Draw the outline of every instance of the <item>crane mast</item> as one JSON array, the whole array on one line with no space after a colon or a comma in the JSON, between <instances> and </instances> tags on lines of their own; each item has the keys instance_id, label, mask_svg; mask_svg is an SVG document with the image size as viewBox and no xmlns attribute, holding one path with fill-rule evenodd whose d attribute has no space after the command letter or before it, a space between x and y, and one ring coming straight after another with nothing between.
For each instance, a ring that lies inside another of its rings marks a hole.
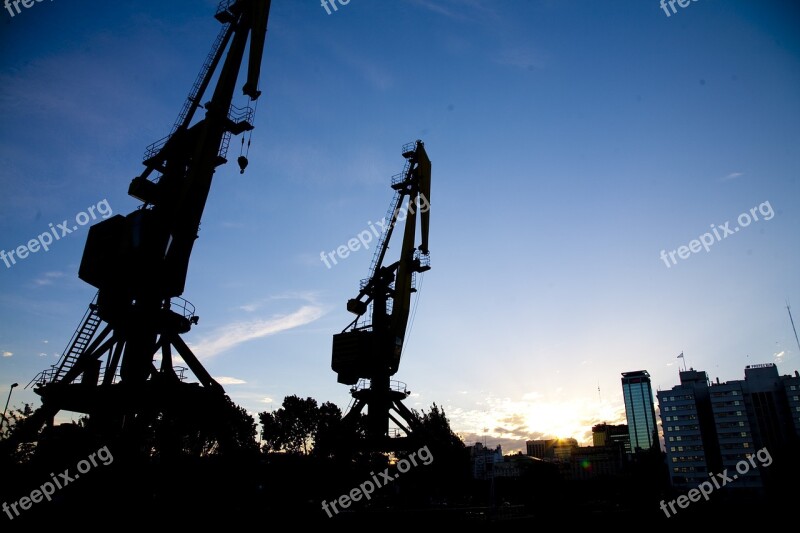
<instances>
[{"instance_id":1,"label":"crane mast","mask_svg":"<svg viewBox=\"0 0 800 533\"><path fill-rule=\"evenodd\" d=\"M99 290L58 364L39 374L31 383L43 402L32 423L53 423L53 416L62 409L89 414L90 422L109 431L122 431L151 422L155 413L176 418L191 416L191 412L218 407L226 400L223 390L180 337L199 321L193 306L183 298L189 263L216 168L225 163L231 136L251 131L254 111L250 104L260 96L258 85L271 0L221 0L214 17L223 25L169 135L146 148L143 172L131 181L128 192L143 204L127 216L117 215L90 227L79 271L79 277ZM247 61L247 72L242 91L249 101L242 109L232 105L241 66ZM173 349L177 351L201 385L184 382L186 368L173 366ZM209 100L203 101L216 75L216 85ZM242 173L248 162L243 155L238 158ZM205 111L204 117L194 121L200 109ZM160 350L160 367L156 368L155 359Z\"/></svg>"},{"instance_id":2,"label":"crane mast","mask_svg":"<svg viewBox=\"0 0 800 533\"><path fill-rule=\"evenodd\" d=\"M393 177L392 184L395 194L390 207L391 219L377 246L370 272L370 277L363 281L358 295L347 302L347 309L357 316L343 331L333 337L332 368L337 374L339 383L352 385L351 393L355 402L344 418L345 423L353 424L366 406L367 446L374 449L393 450L404 448L412 436L415 417L401 402L409 394L404 384L390 379L398 370L404 344L411 306L411 296L415 291L415 276L430 269L429 244L431 164L422 141L418 140L404 146L402 152L406 162L403 172ZM384 265L390 241L399 220L406 221L399 257L395 262ZM390 420L405 434L397 438L390 434ZM417 216L419 216L420 246L415 246L417 231Z\"/></svg>"}]
</instances>

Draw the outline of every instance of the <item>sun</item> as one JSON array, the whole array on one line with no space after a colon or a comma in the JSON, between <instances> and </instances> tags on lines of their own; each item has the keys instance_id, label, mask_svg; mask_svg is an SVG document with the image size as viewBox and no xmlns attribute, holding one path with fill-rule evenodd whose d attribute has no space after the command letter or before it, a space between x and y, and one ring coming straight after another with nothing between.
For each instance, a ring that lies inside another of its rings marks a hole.
<instances>
[{"instance_id":1,"label":"sun","mask_svg":"<svg viewBox=\"0 0 800 533\"><path fill-rule=\"evenodd\" d=\"M592 445L591 430L594 425L605 422L610 424L625 423L622 406L609 401L601 402L592 397L563 399L556 397L550 398L534 394L526 394L520 401L509 398L488 398L483 403L488 407L483 411L463 412L474 416L456 417L463 419L471 428L469 432L490 438L519 440L520 447L524 447L524 441L546 438L573 438L581 445Z\"/></svg>"}]
</instances>

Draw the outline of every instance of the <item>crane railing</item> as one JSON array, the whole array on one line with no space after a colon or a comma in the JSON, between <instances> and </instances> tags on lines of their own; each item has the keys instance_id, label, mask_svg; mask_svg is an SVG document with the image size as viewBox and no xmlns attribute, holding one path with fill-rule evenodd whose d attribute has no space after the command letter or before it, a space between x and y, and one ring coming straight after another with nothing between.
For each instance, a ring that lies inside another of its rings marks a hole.
<instances>
[{"instance_id":1,"label":"crane railing","mask_svg":"<svg viewBox=\"0 0 800 533\"><path fill-rule=\"evenodd\" d=\"M407 388L407 384L404 382L396 380L390 380L390 390L395 392L399 392L408 395L410 394ZM356 384L351 387L351 392L355 392L368 389L371 387L371 380L367 378L360 378Z\"/></svg>"},{"instance_id":2,"label":"crane railing","mask_svg":"<svg viewBox=\"0 0 800 533\"><path fill-rule=\"evenodd\" d=\"M173 297L170 301L170 310L180 315L185 319L190 320L196 317L195 313L196 309L194 305L190 302L181 297Z\"/></svg>"},{"instance_id":3,"label":"crane railing","mask_svg":"<svg viewBox=\"0 0 800 533\"><path fill-rule=\"evenodd\" d=\"M254 115L254 110L251 106L247 105L243 107L238 107L232 104L229 109L228 116L231 126L237 128L237 135L240 130L251 129ZM227 159L227 155L230 143L232 132L226 130L219 148L218 156L223 159ZM244 124L247 128L241 128Z\"/></svg>"},{"instance_id":4,"label":"crane railing","mask_svg":"<svg viewBox=\"0 0 800 533\"><path fill-rule=\"evenodd\" d=\"M148 161L157 155L176 131L182 126L188 126L185 122L192 107L197 105L197 101L200 97L200 92L209 71L218 59L220 49L226 41L226 38L229 34L229 26L233 19L229 9L236 0L222 0L219 4L215 17L223 24L200 70L197 75L188 95L168 135L158 140L146 147L143 160Z\"/></svg>"}]
</instances>

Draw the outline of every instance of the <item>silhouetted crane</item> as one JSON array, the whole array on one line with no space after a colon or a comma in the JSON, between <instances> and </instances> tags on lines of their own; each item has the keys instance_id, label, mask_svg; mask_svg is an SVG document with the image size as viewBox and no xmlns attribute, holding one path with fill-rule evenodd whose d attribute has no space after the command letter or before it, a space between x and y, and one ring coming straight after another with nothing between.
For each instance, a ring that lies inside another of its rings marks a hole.
<instances>
[{"instance_id":1,"label":"silhouetted crane","mask_svg":"<svg viewBox=\"0 0 800 533\"><path fill-rule=\"evenodd\" d=\"M253 108L249 105L259 97L258 83L271 0L222 0L214 17L223 25L169 135L145 149L144 172L132 180L128 194L144 203L128 216L116 215L90 228L78 276L99 290L58 364L39 374L30 384L42 399L42 407L32 416L28 426L38 429L45 422L52 426L54 417L61 409L88 414L90 427L100 433L133 437L159 417L179 424L187 419L205 420L229 402L221 386L213 379L181 338L198 320L194 307L182 298L189 261L216 168L225 163L231 136L252 131ZM250 101L241 109L231 104L249 40L249 59L243 92ZM185 368L173 366L173 348L182 358L200 383L185 383ZM216 74L216 85L208 102L201 103ZM242 172L247 163L244 153L238 158ZM194 122L198 109L205 109L205 116ZM156 366L156 353L160 352L160 364Z\"/></svg>"},{"instance_id":2,"label":"silhouetted crane","mask_svg":"<svg viewBox=\"0 0 800 533\"><path fill-rule=\"evenodd\" d=\"M366 423L367 447L378 450L393 451L408 448L408 440L414 430L414 416L402 402L409 394L404 384L390 379L398 370L409 318L411 294L416 291L414 284L415 275L430 269L428 241L430 221L430 208L431 164L421 140L404 146L402 155L407 160L403 172L393 177L391 186L396 191L389 211L390 220L377 245L370 272L370 277L362 282L359 294L347 302L347 310L358 316L343 331L333 337L332 368L338 375L339 383L353 385L351 392L354 402L344 418L345 425L352 427L363 409L367 407ZM383 264L396 223L404 220L405 227L399 260L387 265ZM396 437L390 434L390 419L405 435ZM415 248L417 220L418 213L420 218L421 244ZM371 307L371 316L365 316Z\"/></svg>"}]
</instances>

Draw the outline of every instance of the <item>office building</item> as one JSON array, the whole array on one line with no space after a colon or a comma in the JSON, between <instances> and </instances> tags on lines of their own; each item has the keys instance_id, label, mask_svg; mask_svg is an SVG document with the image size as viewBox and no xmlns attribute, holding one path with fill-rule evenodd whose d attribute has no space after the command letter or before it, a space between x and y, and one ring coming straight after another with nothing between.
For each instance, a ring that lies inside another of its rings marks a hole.
<instances>
[{"instance_id":1,"label":"office building","mask_svg":"<svg viewBox=\"0 0 800 533\"><path fill-rule=\"evenodd\" d=\"M636 453L649 450L658 444L658 436L654 404L650 376L646 370L622 373L623 400L624 399L630 442L631 453Z\"/></svg>"},{"instance_id":2,"label":"office building","mask_svg":"<svg viewBox=\"0 0 800 533\"><path fill-rule=\"evenodd\" d=\"M745 379L726 382L710 382L705 372L692 370L679 372L681 385L657 393L671 481L675 488L694 488L712 473L735 472L737 463L747 459L764 447L773 455L794 454L800 437L800 375L780 376L775 364L748 365L745 369ZM759 468L752 468L739 473L734 486L738 489L763 487L765 471Z\"/></svg>"},{"instance_id":3,"label":"office building","mask_svg":"<svg viewBox=\"0 0 800 533\"><path fill-rule=\"evenodd\" d=\"M668 464L672 485L676 487L694 487L707 480L709 471L721 472L718 467L721 463L713 454L708 458L705 451L717 449L715 426L710 400L708 376L705 372L690 370L679 372L681 384L669 390L657 392Z\"/></svg>"}]
</instances>

